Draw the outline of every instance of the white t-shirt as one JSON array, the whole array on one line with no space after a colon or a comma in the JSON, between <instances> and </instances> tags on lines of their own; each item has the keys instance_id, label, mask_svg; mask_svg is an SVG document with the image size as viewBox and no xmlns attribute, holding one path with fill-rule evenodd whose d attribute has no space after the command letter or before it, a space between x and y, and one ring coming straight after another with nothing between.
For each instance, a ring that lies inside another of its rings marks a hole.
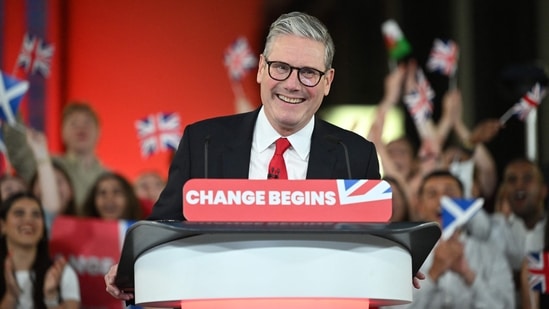
<instances>
[{"instance_id":1,"label":"white t-shirt","mask_svg":"<svg viewBox=\"0 0 549 309\"><path fill-rule=\"evenodd\" d=\"M74 269L67 264L64 268L61 279L60 286L61 298L64 300L71 300L80 301L80 293L78 277ZM17 271L15 275L18 284L22 292L19 296L17 309L34 309L32 295L32 283L29 271Z\"/></svg>"}]
</instances>

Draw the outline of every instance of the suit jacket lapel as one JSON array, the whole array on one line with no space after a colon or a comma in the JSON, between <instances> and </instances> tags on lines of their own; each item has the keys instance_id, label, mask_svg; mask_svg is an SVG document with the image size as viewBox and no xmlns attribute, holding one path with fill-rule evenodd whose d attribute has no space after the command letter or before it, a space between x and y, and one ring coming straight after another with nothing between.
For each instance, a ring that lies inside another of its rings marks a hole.
<instances>
[{"instance_id":1,"label":"suit jacket lapel","mask_svg":"<svg viewBox=\"0 0 549 309\"><path fill-rule=\"evenodd\" d=\"M244 178L248 178L253 132L259 109L254 112L252 112L245 115L240 126L235 131L231 139L226 141L224 154L222 154L223 166L223 173L222 177L227 178L236 178L240 179Z\"/></svg>"},{"instance_id":2,"label":"suit jacket lapel","mask_svg":"<svg viewBox=\"0 0 549 309\"><path fill-rule=\"evenodd\" d=\"M315 127L312 136L307 173L307 179L328 179L333 178L334 171L337 160L336 156L334 152L338 146L337 144L326 137L330 133L324 127L322 122L318 119L315 122Z\"/></svg>"}]
</instances>

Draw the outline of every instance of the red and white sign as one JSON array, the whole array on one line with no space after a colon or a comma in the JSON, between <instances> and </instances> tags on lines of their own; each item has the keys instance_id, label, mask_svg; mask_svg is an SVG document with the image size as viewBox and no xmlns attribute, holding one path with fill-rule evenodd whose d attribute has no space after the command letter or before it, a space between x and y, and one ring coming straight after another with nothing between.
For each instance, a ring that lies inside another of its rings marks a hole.
<instances>
[{"instance_id":1,"label":"red and white sign","mask_svg":"<svg viewBox=\"0 0 549 309\"><path fill-rule=\"evenodd\" d=\"M132 222L123 220L104 220L96 218L83 218L68 216L58 216L53 222L50 240L50 251L53 256L64 256L77 273L80 285L81 299L81 308L126 309L124 302L113 297L105 292L104 276L113 264L119 260L126 231Z\"/></svg>"},{"instance_id":2,"label":"red and white sign","mask_svg":"<svg viewBox=\"0 0 549 309\"><path fill-rule=\"evenodd\" d=\"M381 180L250 180L241 179L190 179L183 188L183 214L188 221L241 222L387 222L391 216L392 208L392 191L388 182Z\"/></svg>"}]
</instances>

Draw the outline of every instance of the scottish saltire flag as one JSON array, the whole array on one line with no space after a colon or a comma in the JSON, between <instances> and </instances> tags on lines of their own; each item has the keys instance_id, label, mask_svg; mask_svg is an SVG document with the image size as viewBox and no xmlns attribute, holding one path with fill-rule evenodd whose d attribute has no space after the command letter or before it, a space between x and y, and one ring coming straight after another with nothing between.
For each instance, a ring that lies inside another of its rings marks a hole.
<instances>
[{"instance_id":1,"label":"scottish saltire flag","mask_svg":"<svg viewBox=\"0 0 549 309\"><path fill-rule=\"evenodd\" d=\"M28 73L35 74L33 73L39 72L43 77L48 77L50 73L51 63L54 51L54 46L51 44L46 44L43 39L26 33L23 39L21 50L17 59L17 66L21 67Z\"/></svg>"},{"instance_id":2,"label":"scottish saltire flag","mask_svg":"<svg viewBox=\"0 0 549 309\"><path fill-rule=\"evenodd\" d=\"M430 117L432 113L433 109L433 105L432 100L435 95L434 91L431 87L422 70L418 68L417 75L417 87L409 93L404 95L403 100L406 106L408 111L412 117L416 122L422 122Z\"/></svg>"},{"instance_id":3,"label":"scottish saltire flag","mask_svg":"<svg viewBox=\"0 0 549 309\"><path fill-rule=\"evenodd\" d=\"M433 45L427 64L427 68L432 72L438 72L447 76L451 76L455 74L457 67L459 52L458 46L453 40L443 41L439 39L435 39Z\"/></svg>"},{"instance_id":4,"label":"scottish saltire flag","mask_svg":"<svg viewBox=\"0 0 549 309\"><path fill-rule=\"evenodd\" d=\"M444 195L441 199L442 232L442 239L448 239L454 233L456 229L460 227L469 221L482 207L484 203L484 198L471 199L451 198Z\"/></svg>"},{"instance_id":5,"label":"scottish saltire flag","mask_svg":"<svg viewBox=\"0 0 549 309\"><path fill-rule=\"evenodd\" d=\"M22 99L24 95L27 91L29 87L29 82L20 80L7 75L0 71L0 120L7 122L9 125L14 126L16 125L16 116Z\"/></svg>"},{"instance_id":6,"label":"scottish saltire flag","mask_svg":"<svg viewBox=\"0 0 549 309\"><path fill-rule=\"evenodd\" d=\"M3 130L0 129L0 171L0 175L4 175L7 171L8 162L7 153L7 148L4 141ZM0 121L0 127L1 129L2 123L2 121Z\"/></svg>"},{"instance_id":7,"label":"scottish saltire flag","mask_svg":"<svg viewBox=\"0 0 549 309\"><path fill-rule=\"evenodd\" d=\"M385 181L346 179L342 179L337 181L338 191L341 205L359 203L376 201L387 200L392 200L392 190L390 184Z\"/></svg>"},{"instance_id":8,"label":"scottish saltire flag","mask_svg":"<svg viewBox=\"0 0 549 309\"><path fill-rule=\"evenodd\" d=\"M135 222L124 220L106 220L95 218L84 218L69 216L58 216L53 220L50 241L50 251L53 256L63 256L77 273L80 285L81 299L82 308L97 308L120 309L127 308L123 302L114 298L105 292L104 276L113 265L119 262L126 231Z\"/></svg>"},{"instance_id":9,"label":"scottish saltire flag","mask_svg":"<svg viewBox=\"0 0 549 309\"><path fill-rule=\"evenodd\" d=\"M411 46L404 36L399 26L396 21L391 19L386 21L382 24L382 32L385 44L388 52L391 59L399 60L405 57L410 54L412 49Z\"/></svg>"},{"instance_id":10,"label":"scottish saltire flag","mask_svg":"<svg viewBox=\"0 0 549 309\"><path fill-rule=\"evenodd\" d=\"M158 152L177 149L181 136L181 123L179 114L172 112L166 113L160 112L158 113L149 115L146 117L136 121L135 124L140 145L142 156L147 157Z\"/></svg>"},{"instance_id":11,"label":"scottish saltire flag","mask_svg":"<svg viewBox=\"0 0 549 309\"><path fill-rule=\"evenodd\" d=\"M7 147L5 144L3 130L0 129L0 157L7 155ZM1 128L4 122L0 120L0 128Z\"/></svg>"},{"instance_id":12,"label":"scottish saltire flag","mask_svg":"<svg viewBox=\"0 0 549 309\"><path fill-rule=\"evenodd\" d=\"M243 37L239 37L236 41L229 46L226 51L224 57L224 63L228 70L230 76L232 80L239 81L247 72L249 70L253 68L257 65L257 60L250 48L247 40Z\"/></svg>"},{"instance_id":13,"label":"scottish saltire flag","mask_svg":"<svg viewBox=\"0 0 549 309\"><path fill-rule=\"evenodd\" d=\"M547 286L549 283L549 252L545 251L540 252L531 252L527 255L528 271L528 281L530 289L536 291L543 293L547 293Z\"/></svg>"},{"instance_id":14,"label":"scottish saltire flag","mask_svg":"<svg viewBox=\"0 0 549 309\"><path fill-rule=\"evenodd\" d=\"M538 107L545 96L546 90L545 92L545 87L541 87L539 83L536 83L533 88L522 97L519 102L516 103L512 108L514 113L520 120L524 121L531 110L535 109Z\"/></svg>"}]
</instances>

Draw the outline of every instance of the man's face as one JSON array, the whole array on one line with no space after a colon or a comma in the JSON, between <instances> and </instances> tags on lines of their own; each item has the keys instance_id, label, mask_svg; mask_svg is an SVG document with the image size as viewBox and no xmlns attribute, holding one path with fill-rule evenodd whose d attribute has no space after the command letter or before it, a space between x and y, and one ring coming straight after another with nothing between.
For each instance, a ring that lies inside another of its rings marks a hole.
<instances>
[{"instance_id":1,"label":"man's face","mask_svg":"<svg viewBox=\"0 0 549 309\"><path fill-rule=\"evenodd\" d=\"M63 123L62 131L63 139L68 152L85 153L94 152L99 133L97 124L92 116L85 112L76 111L68 116Z\"/></svg>"},{"instance_id":2,"label":"man's face","mask_svg":"<svg viewBox=\"0 0 549 309\"><path fill-rule=\"evenodd\" d=\"M439 222L437 223L441 224L441 208L440 201L442 196L447 196L451 198L462 198L462 192L458 182L453 177L441 175L442 176L435 176L428 179L424 184L423 189L418 198L417 212L422 220Z\"/></svg>"},{"instance_id":3,"label":"man's face","mask_svg":"<svg viewBox=\"0 0 549 309\"><path fill-rule=\"evenodd\" d=\"M290 76L285 81L276 81L269 76L266 56L269 61L280 61L299 68L304 67L313 68L325 72L326 68L324 62L325 46L321 43L310 39L289 35L282 35L274 38L268 55L262 55L260 59L257 80L260 85L261 93L261 98L267 118L273 127L282 135L289 135L303 128L310 120L319 108L324 96L328 95L334 75L334 69L328 70L315 87L307 87L300 83L297 70L293 70Z\"/></svg>"},{"instance_id":4,"label":"man's face","mask_svg":"<svg viewBox=\"0 0 549 309\"><path fill-rule=\"evenodd\" d=\"M506 196L512 210L517 216L524 218L531 216L541 211L546 194L546 189L541 180L541 175L536 166L527 162L516 162L508 165L505 170L503 180L506 190Z\"/></svg>"}]
</instances>

